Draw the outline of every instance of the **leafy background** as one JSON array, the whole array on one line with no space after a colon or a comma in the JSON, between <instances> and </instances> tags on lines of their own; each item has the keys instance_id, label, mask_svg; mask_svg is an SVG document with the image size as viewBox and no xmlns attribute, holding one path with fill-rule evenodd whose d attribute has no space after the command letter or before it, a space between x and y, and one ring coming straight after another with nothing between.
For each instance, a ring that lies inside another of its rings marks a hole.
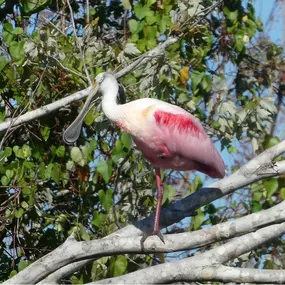
<instances>
[{"instance_id":1,"label":"leafy background","mask_svg":"<svg viewBox=\"0 0 285 285\"><path fill-rule=\"evenodd\" d=\"M123 77L120 82L126 87L128 101L148 96L175 104L189 111L202 121L217 147L222 153L229 173L233 172L254 155L279 142L280 122L283 118L284 70L283 49L262 35L263 23L256 15L252 1L228 0L217 7L215 12L207 15L207 10L215 1L150 0L130 1L102 1L90 0L88 10L85 1L49 0L0 0L1 39L0 62L0 121L18 116L64 97L89 86L86 69L92 80L101 71L116 71L129 64L137 57L171 36L179 37L180 41L169 48L163 56L154 59L146 66ZM75 230L79 240L102 238L127 224L152 214L156 204L155 196L156 192L153 171L140 152L133 147L129 135L122 132L104 117L99 105L95 106L86 117L84 127L77 145L72 147L65 145L62 139L62 132L75 118L83 103L78 102L30 123L3 132L0 144L0 170L1 176L0 209L1 213L0 228L1 241L0 270L0 279L4 281L61 244ZM168 232L191 231L268 208L285 198L285 180L282 176L261 181L239 191L222 201L208 205L199 210L197 216L167 229ZM105 257L95 261L63 282L81 283L124 274L152 264L154 260L150 256L136 255L120 256ZM164 206L197 190L208 180L202 174L172 171L164 171L165 191ZM284 267L283 239L278 239L238 260L244 265L261 268L277 268ZM160 260L178 258L182 255L158 255ZM205 15L204 20L194 27L195 15Z\"/></svg>"}]
</instances>

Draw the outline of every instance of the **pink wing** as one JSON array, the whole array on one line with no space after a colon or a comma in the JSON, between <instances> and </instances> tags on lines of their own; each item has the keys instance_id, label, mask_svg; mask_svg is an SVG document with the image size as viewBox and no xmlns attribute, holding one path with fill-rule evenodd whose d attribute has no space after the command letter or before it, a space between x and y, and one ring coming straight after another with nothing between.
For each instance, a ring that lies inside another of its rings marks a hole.
<instances>
[{"instance_id":1,"label":"pink wing","mask_svg":"<svg viewBox=\"0 0 285 285\"><path fill-rule=\"evenodd\" d=\"M159 105L152 109L151 121L148 125L148 131L149 135L147 140L138 139L134 137L135 142L147 158L155 167L166 168L181 170L190 170L194 169L202 172L214 178L222 178L225 174L225 167L221 157L203 128L198 119L182 109L176 106L168 104Z\"/></svg>"}]
</instances>

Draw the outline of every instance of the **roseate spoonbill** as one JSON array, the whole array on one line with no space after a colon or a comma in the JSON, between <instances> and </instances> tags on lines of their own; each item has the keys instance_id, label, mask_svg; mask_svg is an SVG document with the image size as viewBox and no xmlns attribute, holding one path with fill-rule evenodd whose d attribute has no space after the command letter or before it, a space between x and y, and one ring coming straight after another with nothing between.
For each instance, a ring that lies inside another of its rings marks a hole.
<instances>
[{"instance_id":1,"label":"roseate spoonbill","mask_svg":"<svg viewBox=\"0 0 285 285\"><path fill-rule=\"evenodd\" d=\"M161 207L163 196L163 187L161 177L160 169L171 169L184 171L189 170L197 170L214 178L222 178L225 174L225 167L221 157L209 138L198 119L186 111L179 107L156 99L148 98L140 99L121 105L117 104L117 98L119 91L119 85L116 79L112 74L106 72L97 75L96 80L98 85L96 91L102 92L102 107L106 116L124 131L128 132L132 137L137 146L155 169L157 188L157 203L153 233L163 241L163 238L159 228L159 222ZM83 109L74 122L65 132L63 136L66 142L73 142L78 138L84 117L90 108L91 97L89 96Z\"/></svg>"}]
</instances>

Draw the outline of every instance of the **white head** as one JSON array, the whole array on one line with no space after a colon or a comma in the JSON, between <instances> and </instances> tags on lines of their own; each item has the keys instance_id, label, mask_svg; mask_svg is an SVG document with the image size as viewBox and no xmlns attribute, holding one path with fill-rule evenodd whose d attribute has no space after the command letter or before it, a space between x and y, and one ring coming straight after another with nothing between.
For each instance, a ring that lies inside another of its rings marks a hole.
<instances>
[{"instance_id":1,"label":"white head","mask_svg":"<svg viewBox=\"0 0 285 285\"><path fill-rule=\"evenodd\" d=\"M110 73L106 72L105 72L98 74L96 77L96 81L98 85L99 89L99 90L103 95L107 92L111 90L116 90L116 94L117 96L118 84L118 83L114 75Z\"/></svg>"}]
</instances>

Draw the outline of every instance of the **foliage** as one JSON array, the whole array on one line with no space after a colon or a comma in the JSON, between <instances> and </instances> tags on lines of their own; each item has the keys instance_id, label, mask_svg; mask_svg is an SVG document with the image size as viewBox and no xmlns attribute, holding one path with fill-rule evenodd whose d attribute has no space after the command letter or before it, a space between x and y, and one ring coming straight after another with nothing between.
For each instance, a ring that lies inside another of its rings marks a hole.
<instances>
[{"instance_id":1,"label":"foliage","mask_svg":"<svg viewBox=\"0 0 285 285\"><path fill-rule=\"evenodd\" d=\"M146 66L123 77L120 82L127 88L127 100L150 96L176 104L189 111L212 129L211 135L220 140L225 154L236 157L236 163L232 167L232 172L246 159L241 147L238 151L236 146L249 146L250 154L261 151L278 142L274 128L279 110L276 105L281 96L267 91L282 83L284 65L281 48L261 37L258 32L263 30L261 20L257 18L251 1L231 0L223 3L202 22L194 26L195 13L202 13L215 1L189 1L175 0L153 1L90 1L90 7L86 10L85 1L71 1L76 31L72 27L72 16L66 1L44 0L33 1L25 0L16 1L1 0L0 16L2 32L0 58L0 121L18 116L64 97L88 86L86 69L92 79L99 73L105 70L113 71L131 63L135 57L153 48L170 36L178 36L180 41L169 48L163 57L155 58ZM66 146L62 139L62 132L76 117L81 104L76 103L55 113L3 133L1 138L0 163L1 185L1 255L0 264L1 280L5 280L62 243L75 230L78 239L85 240L103 237L115 231L118 223L122 226L150 214L155 206L155 183L152 170L139 151L133 149L130 137L106 120L98 107L91 111L85 119L84 129L76 146ZM193 230L231 218L270 207L285 198L284 176L250 185L251 195L245 188L246 199L235 198L222 208L212 204L201 209L191 223L183 226L183 230ZM73 283L85 282L125 274L153 262L149 257L133 256L102 257L70 278ZM165 188L164 206L199 189L203 185L202 178L167 170L164 174ZM273 257L263 264L262 257L271 252L262 248L252 253L258 267L271 268L275 266ZM280 243L275 241L274 246L282 257ZM116 203L115 216L112 206ZM181 183L181 174L185 179Z\"/></svg>"}]
</instances>

